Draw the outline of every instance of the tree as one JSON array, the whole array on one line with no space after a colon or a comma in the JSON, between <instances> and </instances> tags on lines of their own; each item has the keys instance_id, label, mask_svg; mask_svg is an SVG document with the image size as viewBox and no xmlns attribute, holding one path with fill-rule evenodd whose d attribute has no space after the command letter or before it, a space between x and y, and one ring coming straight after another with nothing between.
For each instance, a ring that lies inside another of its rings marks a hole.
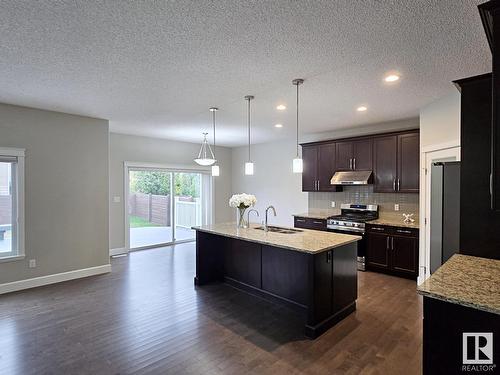
<instances>
[{"instance_id":1,"label":"tree","mask_svg":"<svg viewBox=\"0 0 500 375\"><path fill-rule=\"evenodd\" d=\"M131 191L147 194L162 195L170 195L170 173L166 172L150 171L130 171L130 183ZM197 173L174 173L174 191L176 196L188 196L196 198L200 197L200 181L201 175Z\"/></svg>"}]
</instances>

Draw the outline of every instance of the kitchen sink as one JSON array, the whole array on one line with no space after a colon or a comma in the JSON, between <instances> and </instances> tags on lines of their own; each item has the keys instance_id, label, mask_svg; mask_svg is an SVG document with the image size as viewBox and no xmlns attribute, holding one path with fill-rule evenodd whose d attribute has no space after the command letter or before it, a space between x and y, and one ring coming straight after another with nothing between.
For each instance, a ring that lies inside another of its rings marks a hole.
<instances>
[{"instance_id":1,"label":"kitchen sink","mask_svg":"<svg viewBox=\"0 0 500 375\"><path fill-rule=\"evenodd\" d=\"M292 234L302 232L304 231L296 229L280 227L276 226L268 226L268 231L271 232L285 234ZM256 227L255 229L259 230L263 230L265 229L264 226L259 226L261 227Z\"/></svg>"}]
</instances>

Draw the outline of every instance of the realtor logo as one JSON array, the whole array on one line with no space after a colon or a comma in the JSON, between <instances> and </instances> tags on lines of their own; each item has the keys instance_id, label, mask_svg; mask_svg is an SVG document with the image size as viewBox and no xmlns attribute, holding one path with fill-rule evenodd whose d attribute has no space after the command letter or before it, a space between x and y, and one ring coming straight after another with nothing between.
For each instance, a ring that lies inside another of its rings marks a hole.
<instances>
[{"instance_id":1,"label":"realtor logo","mask_svg":"<svg viewBox=\"0 0 500 375\"><path fill-rule=\"evenodd\" d=\"M463 332L463 364L483 364L481 365L493 364L493 332L483 333L469 333Z\"/></svg>"}]
</instances>

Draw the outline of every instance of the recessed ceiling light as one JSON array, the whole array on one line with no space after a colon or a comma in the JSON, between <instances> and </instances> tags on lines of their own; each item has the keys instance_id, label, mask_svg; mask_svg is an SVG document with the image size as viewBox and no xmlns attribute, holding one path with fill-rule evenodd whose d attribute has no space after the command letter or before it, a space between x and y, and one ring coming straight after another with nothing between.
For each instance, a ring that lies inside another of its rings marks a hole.
<instances>
[{"instance_id":1,"label":"recessed ceiling light","mask_svg":"<svg viewBox=\"0 0 500 375\"><path fill-rule=\"evenodd\" d=\"M286 109L286 106L282 104L281 104L277 106L276 109L282 111Z\"/></svg>"},{"instance_id":2,"label":"recessed ceiling light","mask_svg":"<svg viewBox=\"0 0 500 375\"><path fill-rule=\"evenodd\" d=\"M358 112L363 112L367 110L367 107L365 106L359 106L357 109Z\"/></svg>"},{"instance_id":3,"label":"recessed ceiling light","mask_svg":"<svg viewBox=\"0 0 500 375\"><path fill-rule=\"evenodd\" d=\"M400 76L395 74L391 74L387 75L384 79L384 81L389 83L392 82L398 81L400 78Z\"/></svg>"},{"instance_id":4,"label":"recessed ceiling light","mask_svg":"<svg viewBox=\"0 0 500 375\"><path fill-rule=\"evenodd\" d=\"M278 123L278 124L273 125L277 128L282 128L283 126L283 125Z\"/></svg>"}]
</instances>

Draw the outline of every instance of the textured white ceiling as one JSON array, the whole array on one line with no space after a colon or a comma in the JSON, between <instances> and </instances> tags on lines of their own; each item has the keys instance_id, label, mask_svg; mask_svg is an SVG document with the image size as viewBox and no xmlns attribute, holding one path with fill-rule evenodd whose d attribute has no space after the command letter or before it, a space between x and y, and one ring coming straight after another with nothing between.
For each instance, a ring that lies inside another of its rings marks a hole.
<instances>
[{"instance_id":1,"label":"textured white ceiling","mask_svg":"<svg viewBox=\"0 0 500 375\"><path fill-rule=\"evenodd\" d=\"M306 80L301 89L301 131L305 133L319 132L419 115L419 109L448 91L451 80L490 71L491 58L476 7L481 1L469 0L406 0L196 1L105 1L1 0L0 5L0 102L29 106L109 119L112 131L198 142L202 132L211 129L210 106L218 106L218 142L230 146L246 144L246 106L244 95L253 94L253 142L261 142L294 135L295 92L290 80L301 76ZM403 75L400 83L389 86L383 83L382 78L388 70L397 70ZM288 111L278 112L274 107L280 103L288 104ZM362 103L370 109L360 114L354 109ZM282 130L272 127L277 122L284 123Z\"/></svg>"}]
</instances>

